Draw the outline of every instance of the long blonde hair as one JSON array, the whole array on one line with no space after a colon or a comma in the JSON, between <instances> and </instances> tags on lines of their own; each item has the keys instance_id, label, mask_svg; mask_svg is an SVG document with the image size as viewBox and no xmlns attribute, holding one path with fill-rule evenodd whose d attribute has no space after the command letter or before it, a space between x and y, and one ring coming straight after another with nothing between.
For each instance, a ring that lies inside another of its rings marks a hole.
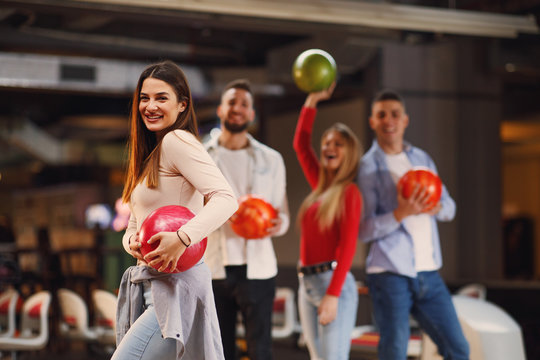
<instances>
[{"instance_id":1,"label":"long blonde hair","mask_svg":"<svg viewBox=\"0 0 540 360\"><path fill-rule=\"evenodd\" d=\"M360 142L356 136L349 127L342 123L336 123L326 130L321 137L321 145L328 133L337 132L342 136L345 142L345 155L342 163L338 169L336 174L330 184L326 171L322 165L319 169L319 180L316 188L306 197L301 206L298 215L299 224L307 209L317 201L321 201L316 217L319 224L319 228L323 230L331 226L335 220L339 218L342 214L344 207L343 195L347 186L355 180L358 170L361 148Z\"/></svg>"},{"instance_id":2,"label":"long blonde hair","mask_svg":"<svg viewBox=\"0 0 540 360\"><path fill-rule=\"evenodd\" d=\"M186 110L180 112L175 122L162 133L178 129L182 129L188 131L198 138L198 128L189 85L186 77L181 68L171 61L167 60L149 66L142 72L133 95L130 118L130 132L128 144L129 159L125 185L123 190L122 199L125 203L129 202L134 189L146 176L149 189L158 187L159 171L160 147L162 138L158 138L155 133L147 129L139 112L139 98L143 82L148 78L153 78L164 81L174 89L178 102L186 102Z\"/></svg>"}]
</instances>

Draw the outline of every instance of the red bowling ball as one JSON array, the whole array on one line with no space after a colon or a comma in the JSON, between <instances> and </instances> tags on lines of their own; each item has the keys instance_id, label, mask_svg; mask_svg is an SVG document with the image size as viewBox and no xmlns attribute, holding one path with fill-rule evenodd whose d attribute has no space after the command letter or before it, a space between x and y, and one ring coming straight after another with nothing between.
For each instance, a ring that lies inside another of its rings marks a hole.
<instances>
[{"instance_id":1,"label":"red bowling ball","mask_svg":"<svg viewBox=\"0 0 540 360\"><path fill-rule=\"evenodd\" d=\"M140 250L143 256L158 247L159 241L149 244L146 242L155 234L161 232L176 232L179 228L195 216L190 210L182 206L176 205L169 205L154 210L143 222L139 231L139 237L141 240L141 246ZM178 261L175 269L168 269L163 272L176 273L186 271L197 263L203 257L207 244L207 237L201 241L190 245L181 256ZM156 269L160 269L161 263L153 266Z\"/></svg>"},{"instance_id":2,"label":"red bowling ball","mask_svg":"<svg viewBox=\"0 0 540 360\"><path fill-rule=\"evenodd\" d=\"M255 195L245 195L239 199L239 208L231 218L231 226L234 232L245 239L259 239L267 236L267 229L273 226L272 219L276 219L278 215L274 207L262 198Z\"/></svg>"},{"instance_id":3,"label":"red bowling ball","mask_svg":"<svg viewBox=\"0 0 540 360\"><path fill-rule=\"evenodd\" d=\"M428 200L428 206L423 211L428 211L435 207L440 200L442 189L442 182L437 174L425 167L416 167L403 175L398 182L398 187L402 185L402 196L405 198L409 198L414 190L416 185L425 186L429 195Z\"/></svg>"}]
</instances>

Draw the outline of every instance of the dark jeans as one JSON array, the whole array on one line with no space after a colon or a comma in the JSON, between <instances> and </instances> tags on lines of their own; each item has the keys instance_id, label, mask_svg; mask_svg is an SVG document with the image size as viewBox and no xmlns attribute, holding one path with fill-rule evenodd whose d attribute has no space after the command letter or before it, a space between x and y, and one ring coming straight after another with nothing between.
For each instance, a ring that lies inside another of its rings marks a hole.
<instances>
[{"instance_id":1,"label":"dark jeans","mask_svg":"<svg viewBox=\"0 0 540 360\"><path fill-rule=\"evenodd\" d=\"M420 326L430 337L438 347L439 352L445 359L460 360L469 360L469 345L463 334L449 291L437 271L429 271L427 272L419 272L416 278L411 278L390 273L368 274L367 281L373 306L376 324L380 333L380 341L378 347L378 355L380 360L405 360L410 332L409 313L417 320Z\"/></svg>"},{"instance_id":2,"label":"dark jeans","mask_svg":"<svg viewBox=\"0 0 540 360\"><path fill-rule=\"evenodd\" d=\"M271 321L276 284L274 278L258 280L247 279L246 274L247 266L226 266L227 279L221 280L213 280L212 282L224 351L226 360L236 360L236 334L237 312L240 311L243 319L246 336L247 350L250 360L263 360L272 359Z\"/></svg>"}]
</instances>

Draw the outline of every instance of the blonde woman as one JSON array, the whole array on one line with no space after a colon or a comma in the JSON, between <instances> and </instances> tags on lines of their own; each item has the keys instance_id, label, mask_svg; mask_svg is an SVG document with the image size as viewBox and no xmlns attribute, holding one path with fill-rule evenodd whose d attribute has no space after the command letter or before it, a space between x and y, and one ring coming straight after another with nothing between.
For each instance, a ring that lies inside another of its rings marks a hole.
<instances>
[{"instance_id":1,"label":"blonde woman","mask_svg":"<svg viewBox=\"0 0 540 360\"><path fill-rule=\"evenodd\" d=\"M357 138L345 124L337 123L325 131L322 137L320 159L316 157L315 152L311 145L311 133L316 114L316 107L319 101L329 99L335 87L334 83L328 90L308 94L299 118L294 139L294 148L304 173L312 191L303 202L299 212L299 222L301 229L299 276L299 292L298 296L300 319L304 336L312 359L336 360L349 358L350 342L350 335L355 324L358 299L357 287L350 269L355 252L362 205L362 197L354 181L357 171L360 152L360 144Z\"/></svg>"}]
</instances>

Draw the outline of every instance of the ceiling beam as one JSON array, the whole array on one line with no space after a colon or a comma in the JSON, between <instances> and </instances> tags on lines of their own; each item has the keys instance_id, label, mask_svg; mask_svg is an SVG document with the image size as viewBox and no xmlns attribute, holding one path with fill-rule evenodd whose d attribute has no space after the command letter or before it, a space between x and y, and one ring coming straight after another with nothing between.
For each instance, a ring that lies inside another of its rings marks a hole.
<instances>
[{"instance_id":1,"label":"ceiling beam","mask_svg":"<svg viewBox=\"0 0 540 360\"><path fill-rule=\"evenodd\" d=\"M470 11L384 3L373 3L345 0L313 0L309 1L291 0L226 0L120 0L65 0L57 3L70 3L87 4L94 3L132 7L165 9L182 11L284 20L302 22L324 23L401 30L431 32L445 34L508 38L517 37L519 33L539 34L539 29L533 15L523 16Z\"/></svg>"},{"instance_id":2,"label":"ceiling beam","mask_svg":"<svg viewBox=\"0 0 540 360\"><path fill-rule=\"evenodd\" d=\"M66 155L63 142L51 136L43 130L35 125L27 119L19 119L17 126L7 131L0 132L0 138L4 139L9 144L13 145L29 155L46 163L57 164L65 161Z\"/></svg>"}]
</instances>

